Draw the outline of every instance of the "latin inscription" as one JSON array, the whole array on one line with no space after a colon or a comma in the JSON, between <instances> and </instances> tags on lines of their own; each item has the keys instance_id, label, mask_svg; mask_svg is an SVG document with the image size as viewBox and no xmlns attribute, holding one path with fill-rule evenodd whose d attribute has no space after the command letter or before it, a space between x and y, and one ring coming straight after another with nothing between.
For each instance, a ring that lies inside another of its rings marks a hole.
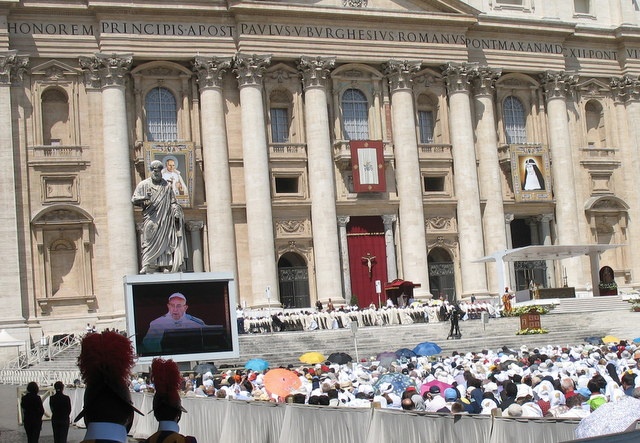
<instances>
[{"instance_id":1,"label":"latin inscription","mask_svg":"<svg viewBox=\"0 0 640 443\"><path fill-rule=\"evenodd\" d=\"M51 35L96 36L104 34L151 36L202 37L235 38L242 35L327 39L361 41L417 43L436 45L463 46L471 50L488 50L561 55L568 58L607 60L617 60L621 54L616 50L569 47L559 43L488 38L469 38L463 34L428 31L412 31L369 29L344 27L291 25L246 23L240 23L236 26L196 23L174 23L119 21L102 21L97 24L56 23L28 22L8 22L9 35ZM640 59L640 49L625 49L623 54L626 59Z\"/></svg>"}]
</instances>

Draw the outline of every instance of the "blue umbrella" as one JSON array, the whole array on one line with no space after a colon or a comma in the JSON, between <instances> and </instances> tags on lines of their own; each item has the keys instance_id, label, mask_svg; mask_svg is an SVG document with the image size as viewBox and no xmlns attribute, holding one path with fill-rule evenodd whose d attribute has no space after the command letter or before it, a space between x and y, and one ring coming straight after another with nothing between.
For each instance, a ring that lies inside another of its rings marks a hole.
<instances>
[{"instance_id":1,"label":"blue umbrella","mask_svg":"<svg viewBox=\"0 0 640 443\"><path fill-rule=\"evenodd\" d=\"M595 345L601 345L602 343L602 341L600 337L591 336L584 339L588 344Z\"/></svg>"},{"instance_id":2,"label":"blue umbrella","mask_svg":"<svg viewBox=\"0 0 640 443\"><path fill-rule=\"evenodd\" d=\"M634 338L633 341L635 343L640 343L640 337L636 337L638 338Z\"/></svg>"},{"instance_id":3,"label":"blue umbrella","mask_svg":"<svg viewBox=\"0 0 640 443\"><path fill-rule=\"evenodd\" d=\"M262 359L256 358L257 359L252 359L246 362L245 366L243 366L247 369L250 369L256 371L261 371L265 370L269 367L269 363L266 361Z\"/></svg>"},{"instance_id":4,"label":"blue umbrella","mask_svg":"<svg viewBox=\"0 0 640 443\"><path fill-rule=\"evenodd\" d=\"M416 357L416 353L412 350L407 348L402 348L395 351L395 355L399 358L404 358L409 359L413 357Z\"/></svg>"},{"instance_id":5,"label":"blue umbrella","mask_svg":"<svg viewBox=\"0 0 640 443\"><path fill-rule=\"evenodd\" d=\"M379 394L379 393L387 388L390 384L394 393L400 395L410 386L417 388L416 382L408 376L401 373L387 373L379 377L379 378L373 386L375 392Z\"/></svg>"},{"instance_id":6,"label":"blue umbrella","mask_svg":"<svg viewBox=\"0 0 640 443\"><path fill-rule=\"evenodd\" d=\"M431 342L422 342L417 345L413 350L417 356L429 356L436 355L442 352L442 348L435 343Z\"/></svg>"}]
</instances>

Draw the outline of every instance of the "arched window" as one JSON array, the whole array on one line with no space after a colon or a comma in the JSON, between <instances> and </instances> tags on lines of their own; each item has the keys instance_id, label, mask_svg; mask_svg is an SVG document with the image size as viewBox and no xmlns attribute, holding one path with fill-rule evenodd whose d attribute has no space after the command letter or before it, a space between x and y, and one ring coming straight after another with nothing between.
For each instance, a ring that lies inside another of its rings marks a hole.
<instances>
[{"instance_id":1,"label":"arched window","mask_svg":"<svg viewBox=\"0 0 640 443\"><path fill-rule=\"evenodd\" d=\"M507 144L527 143L526 123L524 107L519 99L513 96L507 96L503 103L503 117Z\"/></svg>"},{"instance_id":2,"label":"arched window","mask_svg":"<svg viewBox=\"0 0 640 443\"><path fill-rule=\"evenodd\" d=\"M44 145L66 145L70 144L69 122L69 107L67 95L62 90L55 88L49 88L41 95L43 142Z\"/></svg>"},{"instance_id":3,"label":"arched window","mask_svg":"<svg viewBox=\"0 0 640 443\"><path fill-rule=\"evenodd\" d=\"M606 147L606 134L604 124L603 107L597 100L590 100L585 106L586 133L587 143L588 146L594 148L602 148Z\"/></svg>"},{"instance_id":4,"label":"arched window","mask_svg":"<svg viewBox=\"0 0 640 443\"><path fill-rule=\"evenodd\" d=\"M369 139L368 110L368 102L365 95L359 89L347 89L342 97L342 102L344 133L346 139L351 140L365 140Z\"/></svg>"},{"instance_id":5,"label":"arched window","mask_svg":"<svg viewBox=\"0 0 640 443\"><path fill-rule=\"evenodd\" d=\"M178 139L177 128L177 114L176 99L168 89L160 87L156 87L149 91L145 98L145 109L147 128L147 140L163 142L170 141L175 141Z\"/></svg>"},{"instance_id":6,"label":"arched window","mask_svg":"<svg viewBox=\"0 0 640 443\"><path fill-rule=\"evenodd\" d=\"M417 115L419 143L423 144L434 143L434 135L437 107L437 101L436 99L425 94L421 94L418 98L417 103Z\"/></svg>"}]
</instances>

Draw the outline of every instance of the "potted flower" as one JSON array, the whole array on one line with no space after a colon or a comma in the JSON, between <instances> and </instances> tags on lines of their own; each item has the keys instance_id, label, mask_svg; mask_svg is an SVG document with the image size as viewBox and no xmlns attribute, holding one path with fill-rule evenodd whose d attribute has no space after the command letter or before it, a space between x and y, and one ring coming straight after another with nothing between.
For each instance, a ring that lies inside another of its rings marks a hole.
<instances>
[{"instance_id":1,"label":"potted flower","mask_svg":"<svg viewBox=\"0 0 640 443\"><path fill-rule=\"evenodd\" d=\"M632 311L636 312L640 312L640 298L636 298L634 299L630 299L629 302L631 303L631 307Z\"/></svg>"}]
</instances>

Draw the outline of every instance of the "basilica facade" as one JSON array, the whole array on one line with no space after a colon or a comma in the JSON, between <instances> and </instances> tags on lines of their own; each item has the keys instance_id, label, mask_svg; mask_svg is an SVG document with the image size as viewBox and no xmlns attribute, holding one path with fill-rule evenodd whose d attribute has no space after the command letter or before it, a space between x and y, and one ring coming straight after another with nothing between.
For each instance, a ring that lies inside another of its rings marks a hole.
<instances>
[{"instance_id":1,"label":"basilica facade","mask_svg":"<svg viewBox=\"0 0 640 443\"><path fill-rule=\"evenodd\" d=\"M612 269L619 288L639 286L640 189L634 178L640 176L640 13L636 2L595 0L384 0L250 1L76 0L61 2L0 0L0 78L1 232L3 327L20 340L82 330L87 322L103 327L124 327L123 277L140 271L140 212L130 203L133 190L149 173L149 163L159 159L174 174L173 187L184 211L188 249L186 272L222 272L235 276L239 302L248 307L311 307L317 302L366 306L385 301L385 285L396 280L411 281L416 299L442 295L452 298L497 295L506 287L524 289L533 281L543 287L570 286L581 292L591 290L590 261L582 257L510 262L499 279L495 264L479 261L494 252L530 245L612 245L598 258Z\"/></svg>"}]
</instances>

